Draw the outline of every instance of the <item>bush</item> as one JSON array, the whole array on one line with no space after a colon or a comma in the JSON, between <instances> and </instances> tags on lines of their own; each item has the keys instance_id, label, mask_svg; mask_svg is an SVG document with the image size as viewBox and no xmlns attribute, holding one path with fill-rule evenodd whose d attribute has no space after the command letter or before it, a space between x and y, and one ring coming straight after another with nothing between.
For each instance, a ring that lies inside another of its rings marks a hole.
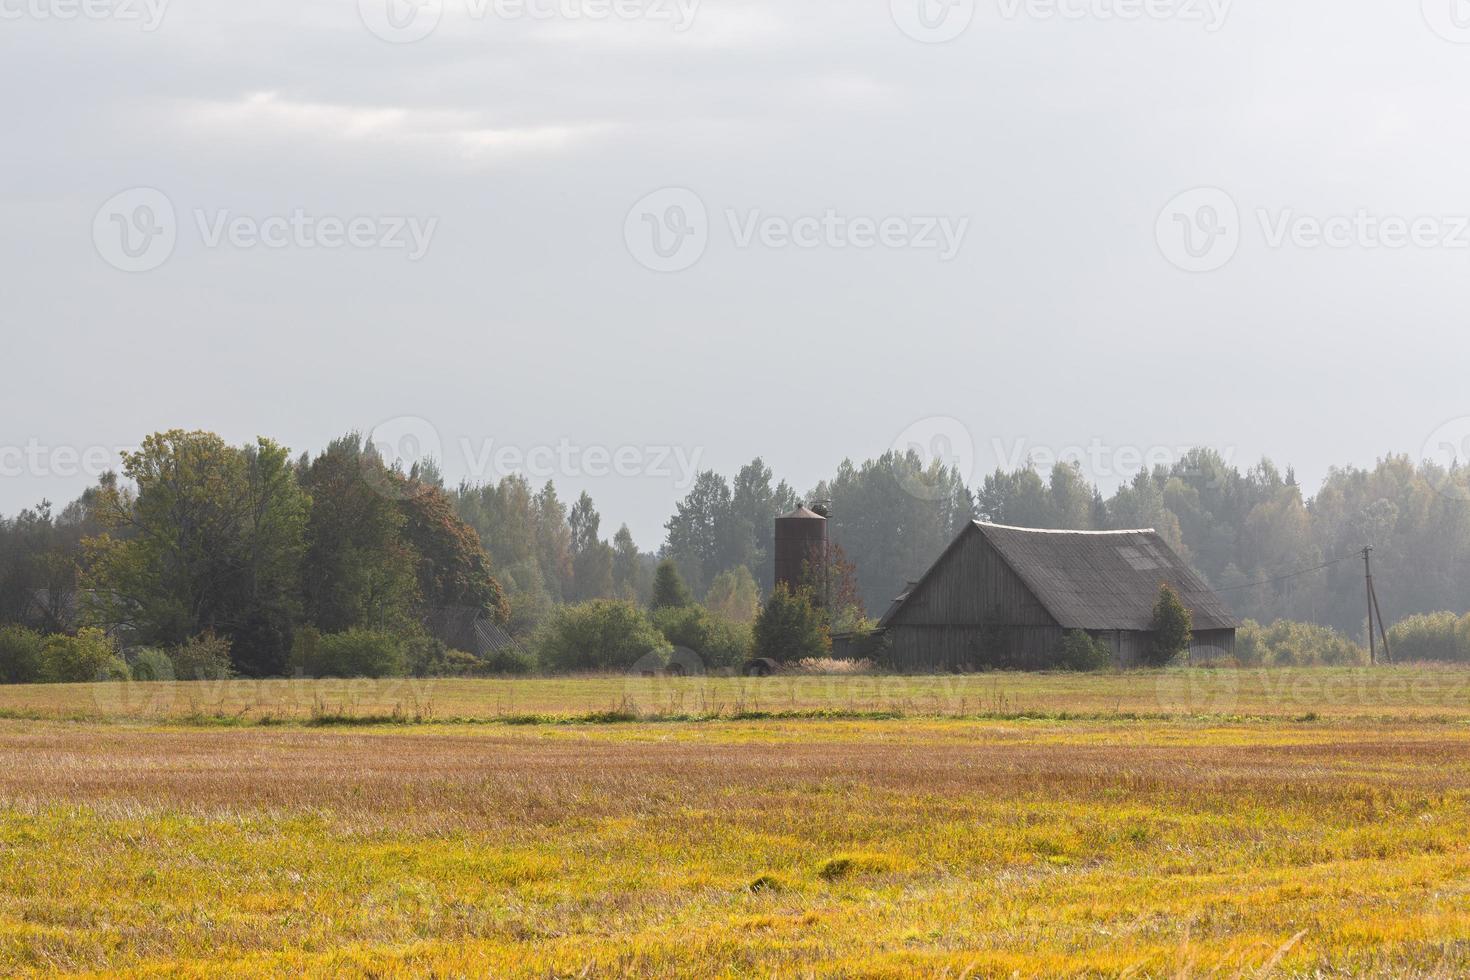
<instances>
[{"instance_id":1,"label":"bush","mask_svg":"<svg viewBox=\"0 0 1470 980\"><path fill-rule=\"evenodd\" d=\"M44 652L45 639L41 634L19 626L7 626L0 629L0 684L25 684L41 682L44 678L45 668Z\"/></svg>"},{"instance_id":2,"label":"bush","mask_svg":"<svg viewBox=\"0 0 1470 980\"><path fill-rule=\"evenodd\" d=\"M1470 614L1463 618L1449 612L1409 616L1388 630L1392 659L1397 662L1463 662L1470 661Z\"/></svg>"},{"instance_id":3,"label":"bush","mask_svg":"<svg viewBox=\"0 0 1470 980\"><path fill-rule=\"evenodd\" d=\"M463 651L448 648L443 642L424 635L406 643L406 656L409 670L415 677L465 677L527 674L534 670L534 659L528 654L515 648L493 651L483 657Z\"/></svg>"},{"instance_id":4,"label":"bush","mask_svg":"<svg viewBox=\"0 0 1470 980\"><path fill-rule=\"evenodd\" d=\"M108 680L125 680L130 676L127 666L118 656L114 641L102 629L84 628L75 637L59 634L46 638L43 654L43 676L46 681L54 683L81 683Z\"/></svg>"},{"instance_id":5,"label":"bush","mask_svg":"<svg viewBox=\"0 0 1470 980\"><path fill-rule=\"evenodd\" d=\"M175 679L175 675L173 663L168 654L161 650L153 648L145 648L132 653L130 669L133 680L145 682L171 681Z\"/></svg>"},{"instance_id":6,"label":"bush","mask_svg":"<svg viewBox=\"0 0 1470 980\"><path fill-rule=\"evenodd\" d=\"M1368 663L1368 651L1329 627L1280 619L1268 626L1247 619L1237 632L1235 658L1241 666L1273 666L1290 667L1362 665Z\"/></svg>"},{"instance_id":7,"label":"bush","mask_svg":"<svg viewBox=\"0 0 1470 980\"><path fill-rule=\"evenodd\" d=\"M779 583L759 615L754 628L754 656L782 662L812 658L819 659L829 657L831 643L825 618L813 603L810 591L806 589L793 590Z\"/></svg>"},{"instance_id":8,"label":"bush","mask_svg":"<svg viewBox=\"0 0 1470 980\"><path fill-rule=\"evenodd\" d=\"M1192 615L1175 590L1166 583L1160 586L1150 626L1151 641L1144 654L1143 662L1145 666L1159 667L1167 665L1178 656L1189 651L1192 635Z\"/></svg>"},{"instance_id":9,"label":"bush","mask_svg":"<svg viewBox=\"0 0 1470 980\"><path fill-rule=\"evenodd\" d=\"M173 676L179 680L189 681L222 680L232 676L231 644L228 639L206 632L173 649L169 654L173 667Z\"/></svg>"},{"instance_id":10,"label":"bush","mask_svg":"<svg viewBox=\"0 0 1470 980\"><path fill-rule=\"evenodd\" d=\"M691 606L695 600L673 561L665 558L656 568L651 606L655 610Z\"/></svg>"},{"instance_id":11,"label":"bush","mask_svg":"<svg viewBox=\"0 0 1470 980\"><path fill-rule=\"evenodd\" d=\"M665 655L670 651L669 645L642 610L631 602L611 600L593 600L584 603L559 607L536 634L533 644L541 669L551 672L621 671L629 669L650 653Z\"/></svg>"},{"instance_id":12,"label":"bush","mask_svg":"<svg viewBox=\"0 0 1470 980\"><path fill-rule=\"evenodd\" d=\"M519 676L533 673L536 668L536 659L530 652L514 647L507 647L489 653L479 660L482 672L491 675L512 675Z\"/></svg>"},{"instance_id":13,"label":"bush","mask_svg":"<svg viewBox=\"0 0 1470 980\"><path fill-rule=\"evenodd\" d=\"M1096 640L1082 630L1071 630L1064 635L1057 653L1057 666L1063 670L1087 672L1106 670L1114 666L1114 655L1112 649L1104 642Z\"/></svg>"},{"instance_id":14,"label":"bush","mask_svg":"<svg viewBox=\"0 0 1470 980\"><path fill-rule=\"evenodd\" d=\"M657 609L652 618L654 625L668 642L677 647L686 648L700 657L706 669L742 666L749 657L752 645L752 631L751 627L725 619L698 605Z\"/></svg>"},{"instance_id":15,"label":"bush","mask_svg":"<svg viewBox=\"0 0 1470 980\"><path fill-rule=\"evenodd\" d=\"M292 653L293 666L308 676L346 678L366 677L377 678L403 675L406 667L405 644L400 638L390 633L363 629L355 629L333 634L322 634L314 629L304 629L297 634Z\"/></svg>"}]
</instances>

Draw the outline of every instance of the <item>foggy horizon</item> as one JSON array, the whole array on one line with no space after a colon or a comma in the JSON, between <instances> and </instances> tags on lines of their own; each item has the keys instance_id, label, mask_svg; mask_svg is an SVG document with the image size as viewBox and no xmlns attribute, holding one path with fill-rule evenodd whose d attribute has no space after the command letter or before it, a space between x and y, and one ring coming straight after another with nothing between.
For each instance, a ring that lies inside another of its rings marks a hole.
<instances>
[{"instance_id":1,"label":"foggy horizon","mask_svg":"<svg viewBox=\"0 0 1470 980\"><path fill-rule=\"evenodd\" d=\"M0 312L12 373L4 397L7 452L133 446L149 432L176 427L215 430L235 445L264 434L300 452L395 419L426 419L442 435L447 480L478 476L456 447L682 447L703 468L729 473L758 455L803 495L843 460L877 457L926 420L957 419L973 436L973 485L1024 444L1045 453L1097 443L1116 451L1212 447L1243 468L1266 456L1314 492L1332 466L1368 466L1389 452L1463 463L1470 413L1459 377L1470 343L1460 328L1456 290L1470 242L1457 177L1470 137L1443 122L1470 66L1469 36L1434 2L1392 10L1365 3L1278 6L1175 0L1148 5L1021 0L924 6L649 1L619 8L561 3L261 3L248 8L117 2L67 20L41 0L8 9L3 70L28 96L11 114L3 208L8 282ZM644 550L655 550L681 488L661 477L591 479L555 472L564 497L588 489L611 525L627 522ZM89 481L56 477L55 458L0 481L0 513L73 498ZM82 85L83 68L117 85Z\"/></svg>"}]
</instances>

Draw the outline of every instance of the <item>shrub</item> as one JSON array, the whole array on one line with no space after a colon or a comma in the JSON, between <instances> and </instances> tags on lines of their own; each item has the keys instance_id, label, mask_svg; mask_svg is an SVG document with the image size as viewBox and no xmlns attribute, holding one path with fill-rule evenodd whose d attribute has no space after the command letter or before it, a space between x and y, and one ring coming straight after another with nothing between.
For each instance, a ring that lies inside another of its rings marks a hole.
<instances>
[{"instance_id":1,"label":"shrub","mask_svg":"<svg viewBox=\"0 0 1470 980\"><path fill-rule=\"evenodd\" d=\"M363 629L355 629L333 634L322 634L314 629L306 629L298 632L292 655L293 666L309 676L347 678L365 677L376 678L402 675L406 669L405 644L400 638L390 633Z\"/></svg>"},{"instance_id":2,"label":"shrub","mask_svg":"<svg viewBox=\"0 0 1470 980\"><path fill-rule=\"evenodd\" d=\"M1291 667L1360 665L1368 663L1368 652L1337 631L1321 625L1281 620L1264 627L1258 622L1246 620L1237 632L1235 659L1241 666L1274 666Z\"/></svg>"},{"instance_id":3,"label":"shrub","mask_svg":"<svg viewBox=\"0 0 1470 980\"><path fill-rule=\"evenodd\" d=\"M38 683L44 679L45 667L44 653L45 639L41 634L19 626L0 627L0 684L21 684Z\"/></svg>"},{"instance_id":4,"label":"shrub","mask_svg":"<svg viewBox=\"0 0 1470 980\"><path fill-rule=\"evenodd\" d=\"M58 634L46 638L43 654L43 678L52 683L80 683L107 680L127 679L129 675L127 666L118 656L114 641L102 629L84 628L75 636Z\"/></svg>"},{"instance_id":5,"label":"shrub","mask_svg":"<svg viewBox=\"0 0 1470 980\"><path fill-rule=\"evenodd\" d=\"M1160 587L1150 626L1151 641L1144 654L1143 663L1148 666L1164 666L1189 649L1192 633L1192 615L1182 602L1177 592L1166 583Z\"/></svg>"},{"instance_id":6,"label":"shrub","mask_svg":"<svg viewBox=\"0 0 1470 980\"><path fill-rule=\"evenodd\" d=\"M145 648L131 654L131 675L134 680L146 682L171 681L175 679L174 664L166 652L155 648Z\"/></svg>"},{"instance_id":7,"label":"shrub","mask_svg":"<svg viewBox=\"0 0 1470 980\"><path fill-rule=\"evenodd\" d=\"M471 677L486 673L484 661L472 654L460 650L448 649L437 659L431 676L452 677Z\"/></svg>"},{"instance_id":8,"label":"shrub","mask_svg":"<svg viewBox=\"0 0 1470 980\"><path fill-rule=\"evenodd\" d=\"M492 651L479 660L482 672L493 675L524 675L532 673L536 668L536 659L530 652L514 647L508 647Z\"/></svg>"},{"instance_id":9,"label":"shrub","mask_svg":"<svg viewBox=\"0 0 1470 980\"><path fill-rule=\"evenodd\" d=\"M173 676L179 680L189 681L222 680L232 676L231 644L229 639L205 632L168 652L173 666Z\"/></svg>"},{"instance_id":10,"label":"shrub","mask_svg":"<svg viewBox=\"0 0 1470 980\"><path fill-rule=\"evenodd\" d=\"M559 607L536 634L533 644L541 668L549 672L572 672L628 670L650 653L667 655L670 646L642 610L631 602L612 600L593 600L584 603Z\"/></svg>"},{"instance_id":11,"label":"shrub","mask_svg":"<svg viewBox=\"0 0 1470 980\"><path fill-rule=\"evenodd\" d=\"M688 649L700 657L706 669L741 666L749 657L752 644L752 630L750 626L730 621L698 605L658 609L652 616L653 624L670 644Z\"/></svg>"},{"instance_id":12,"label":"shrub","mask_svg":"<svg viewBox=\"0 0 1470 980\"><path fill-rule=\"evenodd\" d=\"M1470 659L1470 615L1462 618L1449 611L1411 616L1394 625L1388 632L1392 658L1398 662L1434 661L1439 662L1464 662Z\"/></svg>"},{"instance_id":13,"label":"shrub","mask_svg":"<svg viewBox=\"0 0 1470 980\"><path fill-rule=\"evenodd\" d=\"M1110 669L1114 664L1113 650L1104 642L1096 640L1082 630L1072 630L1065 633L1057 653L1057 666L1062 670L1089 672Z\"/></svg>"},{"instance_id":14,"label":"shrub","mask_svg":"<svg viewBox=\"0 0 1470 980\"><path fill-rule=\"evenodd\" d=\"M754 629L754 656L781 662L826 657L830 654L831 643L825 618L813 603L810 591L805 589L792 590L784 584L778 584L757 618Z\"/></svg>"}]
</instances>

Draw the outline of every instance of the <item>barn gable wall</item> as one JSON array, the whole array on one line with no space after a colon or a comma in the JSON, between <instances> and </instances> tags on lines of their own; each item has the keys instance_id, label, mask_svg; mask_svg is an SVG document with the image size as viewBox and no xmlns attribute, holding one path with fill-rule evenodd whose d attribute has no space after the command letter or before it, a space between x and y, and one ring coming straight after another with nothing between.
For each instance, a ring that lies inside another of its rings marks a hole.
<instances>
[{"instance_id":1,"label":"barn gable wall","mask_svg":"<svg viewBox=\"0 0 1470 980\"><path fill-rule=\"evenodd\" d=\"M998 625L1055 630L1057 623L1020 578L973 526L945 553L887 625L891 627L911 626L961 628Z\"/></svg>"}]
</instances>

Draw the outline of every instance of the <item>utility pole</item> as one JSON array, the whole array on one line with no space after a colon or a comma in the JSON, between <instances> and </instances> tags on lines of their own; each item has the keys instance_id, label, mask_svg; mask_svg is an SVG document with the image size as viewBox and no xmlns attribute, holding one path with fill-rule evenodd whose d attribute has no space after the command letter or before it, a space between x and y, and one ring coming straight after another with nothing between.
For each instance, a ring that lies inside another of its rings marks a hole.
<instances>
[{"instance_id":1,"label":"utility pole","mask_svg":"<svg viewBox=\"0 0 1470 980\"><path fill-rule=\"evenodd\" d=\"M1370 556L1373 550L1372 546L1365 546L1362 550L1363 559L1365 564L1365 573L1368 619L1367 624L1367 629L1370 646L1370 664L1376 665L1377 661L1376 648L1376 640L1374 632L1374 595Z\"/></svg>"}]
</instances>

